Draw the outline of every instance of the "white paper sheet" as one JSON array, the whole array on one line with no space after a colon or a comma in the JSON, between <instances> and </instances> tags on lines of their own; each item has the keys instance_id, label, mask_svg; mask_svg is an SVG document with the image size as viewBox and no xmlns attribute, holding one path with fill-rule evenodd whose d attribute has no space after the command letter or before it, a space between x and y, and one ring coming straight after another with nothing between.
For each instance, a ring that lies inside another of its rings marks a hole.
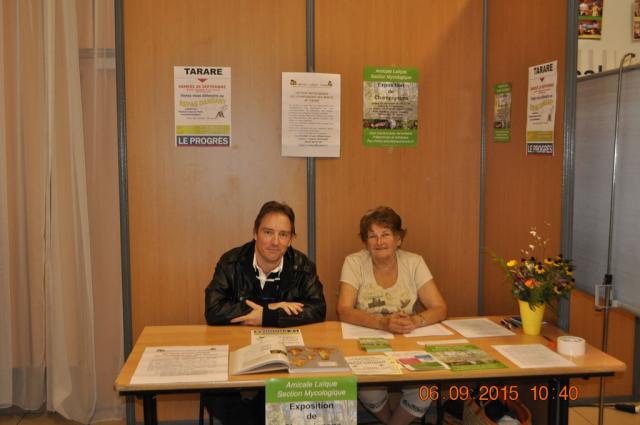
<instances>
[{"instance_id":1,"label":"white paper sheet","mask_svg":"<svg viewBox=\"0 0 640 425\"><path fill-rule=\"evenodd\" d=\"M300 329L296 329L278 328L274 329L270 328L263 328L265 329L251 330L251 344L256 344L263 341L275 341L287 346L305 346L304 341Z\"/></svg>"},{"instance_id":2,"label":"white paper sheet","mask_svg":"<svg viewBox=\"0 0 640 425\"><path fill-rule=\"evenodd\" d=\"M306 72L282 72L282 155L292 157L340 157L340 86L341 78L339 74L329 74Z\"/></svg>"},{"instance_id":3,"label":"white paper sheet","mask_svg":"<svg viewBox=\"0 0 640 425\"><path fill-rule=\"evenodd\" d=\"M576 366L574 363L558 354L542 344L520 344L516 345L493 345L493 348L521 368L534 368L569 367Z\"/></svg>"},{"instance_id":4,"label":"white paper sheet","mask_svg":"<svg viewBox=\"0 0 640 425\"><path fill-rule=\"evenodd\" d=\"M466 319L446 320L441 323L454 330L463 336L469 338L493 337L498 336L510 336L516 334L511 331L486 318L475 318L471 319Z\"/></svg>"},{"instance_id":5,"label":"white paper sheet","mask_svg":"<svg viewBox=\"0 0 640 425\"><path fill-rule=\"evenodd\" d=\"M460 338L456 339L451 339L437 340L417 341L415 342L419 345L446 345L461 344L465 344L469 343L469 340L465 338Z\"/></svg>"},{"instance_id":6,"label":"white paper sheet","mask_svg":"<svg viewBox=\"0 0 640 425\"><path fill-rule=\"evenodd\" d=\"M406 337L413 337L436 336L440 336L453 335L453 332L452 332L440 324L437 323L432 325L421 327L415 329L411 332L403 335Z\"/></svg>"},{"instance_id":7,"label":"white paper sheet","mask_svg":"<svg viewBox=\"0 0 640 425\"><path fill-rule=\"evenodd\" d=\"M394 339L394 335L392 333L381 330L368 328L347 323L341 321L342 333L342 339L357 339L365 337L375 337L389 339Z\"/></svg>"},{"instance_id":8,"label":"white paper sheet","mask_svg":"<svg viewBox=\"0 0 640 425\"><path fill-rule=\"evenodd\" d=\"M147 347L144 352L138 365L131 379L131 384L150 384L207 382L228 381L228 345L211 345L209 346L179 346Z\"/></svg>"}]
</instances>

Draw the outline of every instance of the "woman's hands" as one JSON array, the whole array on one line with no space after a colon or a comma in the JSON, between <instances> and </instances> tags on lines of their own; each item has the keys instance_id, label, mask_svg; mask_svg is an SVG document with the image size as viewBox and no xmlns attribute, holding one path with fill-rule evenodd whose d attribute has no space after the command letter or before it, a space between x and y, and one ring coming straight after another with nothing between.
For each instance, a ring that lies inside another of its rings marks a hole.
<instances>
[{"instance_id":1,"label":"woman's hands","mask_svg":"<svg viewBox=\"0 0 640 425\"><path fill-rule=\"evenodd\" d=\"M385 317L386 323L386 327L388 331L397 334L405 334L410 332L414 330L417 326L412 319L412 317L407 314L403 312L397 312Z\"/></svg>"}]
</instances>

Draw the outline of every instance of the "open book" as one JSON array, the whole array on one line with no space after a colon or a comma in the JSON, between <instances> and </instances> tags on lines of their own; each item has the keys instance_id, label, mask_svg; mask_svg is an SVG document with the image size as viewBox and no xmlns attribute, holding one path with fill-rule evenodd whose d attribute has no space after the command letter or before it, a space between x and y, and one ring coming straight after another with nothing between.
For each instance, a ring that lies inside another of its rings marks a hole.
<instances>
[{"instance_id":1,"label":"open book","mask_svg":"<svg viewBox=\"0 0 640 425\"><path fill-rule=\"evenodd\" d=\"M249 345L230 353L229 366L230 375L249 374L288 369L290 373L340 372L347 372L351 370L337 347L331 346L314 347L308 346L292 346L286 347L281 343L271 340Z\"/></svg>"}]
</instances>

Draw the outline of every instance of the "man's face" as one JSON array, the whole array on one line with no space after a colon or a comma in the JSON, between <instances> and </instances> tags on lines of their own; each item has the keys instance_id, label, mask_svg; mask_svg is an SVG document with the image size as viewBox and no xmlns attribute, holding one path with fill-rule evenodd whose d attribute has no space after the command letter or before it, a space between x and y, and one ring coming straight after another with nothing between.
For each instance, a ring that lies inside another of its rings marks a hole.
<instances>
[{"instance_id":1,"label":"man's face","mask_svg":"<svg viewBox=\"0 0 640 425\"><path fill-rule=\"evenodd\" d=\"M257 233L253 236L256 242L255 247L256 260L265 273L268 273L279 265L280 261L290 244L292 239L291 228L291 223L288 217L281 213L269 213L262 218Z\"/></svg>"}]
</instances>

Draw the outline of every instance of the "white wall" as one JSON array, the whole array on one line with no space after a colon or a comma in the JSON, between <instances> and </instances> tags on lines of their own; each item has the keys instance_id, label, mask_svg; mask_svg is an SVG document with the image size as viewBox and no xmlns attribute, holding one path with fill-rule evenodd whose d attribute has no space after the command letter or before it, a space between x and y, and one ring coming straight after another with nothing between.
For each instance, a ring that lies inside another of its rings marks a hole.
<instances>
[{"instance_id":1,"label":"white wall","mask_svg":"<svg viewBox=\"0 0 640 425\"><path fill-rule=\"evenodd\" d=\"M634 52L636 56L632 63L636 64L640 63L640 41L632 41L632 6L635 0L604 0L603 20L602 25L602 36L600 40L578 39L578 50L577 67L579 75L595 73L618 68L620 60L627 52Z\"/></svg>"}]
</instances>

